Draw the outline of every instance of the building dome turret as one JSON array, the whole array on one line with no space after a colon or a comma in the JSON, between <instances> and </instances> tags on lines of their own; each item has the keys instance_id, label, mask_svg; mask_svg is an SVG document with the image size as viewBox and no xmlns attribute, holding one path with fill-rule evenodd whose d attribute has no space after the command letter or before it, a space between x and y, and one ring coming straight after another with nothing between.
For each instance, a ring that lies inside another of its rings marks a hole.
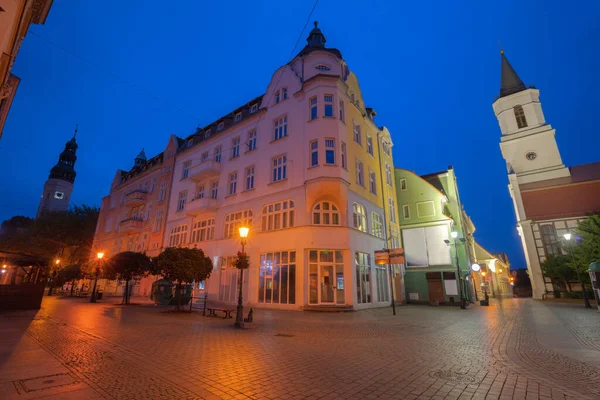
<instances>
[{"instance_id":1,"label":"building dome turret","mask_svg":"<svg viewBox=\"0 0 600 400\"><path fill-rule=\"evenodd\" d=\"M314 27L311 31L307 39L307 45L310 47L320 47L324 48L326 40L324 35L318 26L318 21L314 21Z\"/></svg>"},{"instance_id":2,"label":"building dome turret","mask_svg":"<svg viewBox=\"0 0 600 400\"><path fill-rule=\"evenodd\" d=\"M134 161L134 167L138 167L141 166L146 163L147 160L144 149L141 150L141 151L136 157Z\"/></svg>"}]
</instances>

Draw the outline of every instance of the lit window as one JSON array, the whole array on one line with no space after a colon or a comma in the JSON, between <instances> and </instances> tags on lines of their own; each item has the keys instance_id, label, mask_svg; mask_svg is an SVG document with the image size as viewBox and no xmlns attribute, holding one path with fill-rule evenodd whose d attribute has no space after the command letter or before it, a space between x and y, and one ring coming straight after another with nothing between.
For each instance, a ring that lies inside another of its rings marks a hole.
<instances>
[{"instance_id":1,"label":"lit window","mask_svg":"<svg viewBox=\"0 0 600 400\"><path fill-rule=\"evenodd\" d=\"M217 199L218 197L218 181L213 181L211 187L211 198L213 199Z\"/></svg>"},{"instance_id":2,"label":"lit window","mask_svg":"<svg viewBox=\"0 0 600 400\"><path fill-rule=\"evenodd\" d=\"M318 118L318 102L317 97L314 97L309 100L310 108L310 120L314 120L314 119Z\"/></svg>"},{"instance_id":3,"label":"lit window","mask_svg":"<svg viewBox=\"0 0 600 400\"><path fill-rule=\"evenodd\" d=\"M187 190L179 193L179 196L177 206L177 211L183 211L185 207L187 195Z\"/></svg>"},{"instance_id":4,"label":"lit window","mask_svg":"<svg viewBox=\"0 0 600 400\"><path fill-rule=\"evenodd\" d=\"M229 214L225 217L224 232L224 237L239 237L239 227L246 227L251 228L252 224L252 215L253 215L251 210L244 210Z\"/></svg>"},{"instance_id":5,"label":"lit window","mask_svg":"<svg viewBox=\"0 0 600 400\"><path fill-rule=\"evenodd\" d=\"M169 247L176 247L181 245L185 245L187 242L187 237L188 225L181 225L172 228L170 232L169 243Z\"/></svg>"},{"instance_id":6,"label":"lit window","mask_svg":"<svg viewBox=\"0 0 600 400\"><path fill-rule=\"evenodd\" d=\"M232 144L232 154L231 158L234 158L239 156L240 152L240 137L233 139Z\"/></svg>"},{"instance_id":7,"label":"lit window","mask_svg":"<svg viewBox=\"0 0 600 400\"><path fill-rule=\"evenodd\" d=\"M237 122L241 121L242 117L242 113L240 112L239 112L235 114L234 121Z\"/></svg>"},{"instance_id":8,"label":"lit window","mask_svg":"<svg viewBox=\"0 0 600 400\"><path fill-rule=\"evenodd\" d=\"M356 183L362 186L364 186L364 166L362 162L360 160L356 159Z\"/></svg>"},{"instance_id":9,"label":"lit window","mask_svg":"<svg viewBox=\"0 0 600 400\"><path fill-rule=\"evenodd\" d=\"M220 122L219 124L218 122L217 131L220 131L224 129L224 122Z\"/></svg>"},{"instance_id":10,"label":"lit window","mask_svg":"<svg viewBox=\"0 0 600 400\"><path fill-rule=\"evenodd\" d=\"M333 95L325 95L324 98L324 116L327 117L333 117Z\"/></svg>"},{"instance_id":11,"label":"lit window","mask_svg":"<svg viewBox=\"0 0 600 400\"><path fill-rule=\"evenodd\" d=\"M338 208L332 203L325 201L314 206L313 211L313 221L312 219L314 225L340 225L340 214Z\"/></svg>"},{"instance_id":12,"label":"lit window","mask_svg":"<svg viewBox=\"0 0 600 400\"><path fill-rule=\"evenodd\" d=\"M376 173L371 170L369 170L369 184L370 192L373 194L377 194L376 185Z\"/></svg>"},{"instance_id":13,"label":"lit window","mask_svg":"<svg viewBox=\"0 0 600 400\"><path fill-rule=\"evenodd\" d=\"M310 165L313 166L317 166L318 164L318 140L314 140L310 142L310 148L311 158Z\"/></svg>"},{"instance_id":14,"label":"lit window","mask_svg":"<svg viewBox=\"0 0 600 400\"><path fill-rule=\"evenodd\" d=\"M256 149L257 139L257 134L255 129L248 133L248 141L247 145L248 147L248 151L252 151L252 150Z\"/></svg>"},{"instance_id":15,"label":"lit window","mask_svg":"<svg viewBox=\"0 0 600 400\"><path fill-rule=\"evenodd\" d=\"M331 138L326 138L325 141L325 146L326 164L329 165L334 165L335 163L335 139Z\"/></svg>"},{"instance_id":16,"label":"lit window","mask_svg":"<svg viewBox=\"0 0 600 400\"><path fill-rule=\"evenodd\" d=\"M272 140L278 140L284 138L282 137L287 137L288 133L287 132L287 116L283 116L285 117L278 118L274 123L274 139Z\"/></svg>"},{"instance_id":17,"label":"lit window","mask_svg":"<svg viewBox=\"0 0 600 400\"><path fill-rule=\"evenodd\" d=\"M235 172L229 175L229 195L231 195L236 194L237 188L237 172Z\"/></svg>"},{"instance_id":18,"label":"lit window","mask_svg":"<svg viewBox=\"0 0 600 400\"><path fill-rule=\"evenodd\" d=\"M520 129L528 126L523 108L519 105L514 107L514 113L519 130Z\"/></svg>"},{"instance_id":19,"label":"lit window","mask_svg":"<svg viewBox=\"0 0 600 400\"><path fill-rule=\"evenodd\" d=\"M195 222L192 230L190 243L194 243L206 241L214 239L215 219L213 218Z\"/></svg>"},{"instance_id":20,"label":"lit window","mask_svg":"<svg viewBox=\"0 0 600 400\"><path fill-rule=\"evenodd\" d=\"M346 144L345 142L341 142L341 164L342 168L347 169L347 153Z\"/></svg>"},{"instance_id":21,"label":"lit window","mask_svg":"<svg viewBox=\"0 0 600 400\"><path fill-rule=\"evenodd\" d=\"M253 166L245 169L245 190L247 190L254 189L254 185L255 167Z\"/></svg>"},{"instance_id":22,"label":"lit window","mask_svg":"<svg viewBox=\"0 0 600 400\"><path fill-rule=\"evenodd\" d=\"M282 251L284 252L266 253L262 253L260 256L258 299L258 303L289 304L295 304L296 282L296 255L295 251Z\"/></svg>"},{"instance_id":23,"label":"lit window","mask_svg":"<svg viewBox=\"0 0 600 400\"><path fill-rule=\"evenodd\" d=\"M356 278L357 302L363 304L372 302L371 287L371 269L370 260L371 262L370 254L361 252L355 252Z\"/></svg>"},{"instance_id":24,"label":"lit window","mask_svg":"<svg viewBox=\"0 0 600 400\"><path fill-rule=\"evenodd\" d=\"M345 121L345 116L344 103L345 102L341 101L339 103L339 118L341 121Z\"/></svg>"},{"instance_id":25,"label":"lit window","mask_svg":"<svg viewBox=\"0 0 600 400\"><path fill-rule=\"evenodd\" d=\"M261 228L263 232L288 228L293 227L295 223L294 206L294 202L290 200L274 203L263 206L261 219L262 223Z\"/></svg>"},{"instance_id":26,"label":"lit window","mask_svg":"<svg viewBox=\"0 0 600 400\"><path fill-rule=\"evenodd\" d=\"M276 182L287 179L287 158L285 155L273 159L272 163L273 167L273 182Z\"/></svg>"},{"instance_id":27,"label":"lit window","mask_svg":"<svg viewBox=\"0 0 600 400\"><path fill-rule=\"evenodd\" d=\"M360 125L359 125L355 123L354 126L353 131L354 129L354 141L360 145L362 145L362 138L361 129Z\"/></svg>"},{"instance_id":28,"label":"lit window","mask_svg":"<svg viewBox=\"0 0 600 400\"><path fill-rule=\"evenodd\" d=\"M367 215L366 210L364 206L358 203L353 203L353 227L361 231L367 232Z\"/></svg>"},{"instance_id":29,"label":"lit window","mask_svg":"<svg viewBox=\"0 0 600 400\"><path fill-rule=\"evenodd\" d=\"M215 158L214 156L216 162L219 163L221 162L222 147L220 146L219 146L215 148L214 154Z\"/></svg>"},{"instance_id":30,"label":"lit window","mask_svg":"<svg viewBox=\"0 0 600 400\"><path fill-rule=\"evenodd\" d=\"M383 230L383 220L381 214L378 213L374 211L371 214L371 231L374 236L384 239Z\"/></svg>"},{"instance_id":31,"label":"lit window","mask_svg":"<svg viewBox=\"0 0 600 400\"><path fill-rule=\"evenodd\" d=\"M184 179L188 177L189 173L189 169L191 166L191 161L187 161L183 163L182 179Z\"/></svg>"}]
</instances>

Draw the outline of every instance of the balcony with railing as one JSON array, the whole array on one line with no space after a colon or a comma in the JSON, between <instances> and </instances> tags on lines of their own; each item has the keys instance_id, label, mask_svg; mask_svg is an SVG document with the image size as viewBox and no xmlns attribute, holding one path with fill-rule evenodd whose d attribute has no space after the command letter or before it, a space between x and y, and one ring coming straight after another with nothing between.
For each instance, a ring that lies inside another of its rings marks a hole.
<instances>
[{"instance_id":1,"label":"balcony with railing","mask_svg":"<svg viewBox=\"0 0 600 400\"><path fill-rule=\"evenodd\" d=\"M202 198L196 197L186 204L185 211L187 215L196 216L204 213L213 211L217 209L218 205L217 200L209 197L204 197Z\"/></svg>"},{"instance_id":2,"label":"balcony with railing","mask_svg":"<svg viewBox=\"0 0 600 400\"><path fill-rule=\"evenodd\" d=\"M130 192L125 195L124 203L122 204L126 205L131 206L136 206L145 204L147 199L148 194L148 190L139 189L137 189Z\"/></svg>"},{"instance_id":3,"label":"balcony with railing","mask_svg":"<svg viewBox=\"0 0 600 400\"><path fill-rule=\"evenodd\" d=\"M221 172L221 164L213 160L207 160L200 163L194 165L189 168L188 175L188 179L195 181L201 181L208 178L214 177L218 177Z\"/></svg>"},{"instance_id":4,"label":"balcony with railing","mask_svg":"<svg viewBox=\"0 0 600 400\"><path fill-rule=\"evenodd\" d=\"M119 230L122 232L138 232L142 230L144 226L144 222L142 218L138 217L131 217L133 218L128 218L121 221L119 225Z\"/></svg>"}]
</instances>

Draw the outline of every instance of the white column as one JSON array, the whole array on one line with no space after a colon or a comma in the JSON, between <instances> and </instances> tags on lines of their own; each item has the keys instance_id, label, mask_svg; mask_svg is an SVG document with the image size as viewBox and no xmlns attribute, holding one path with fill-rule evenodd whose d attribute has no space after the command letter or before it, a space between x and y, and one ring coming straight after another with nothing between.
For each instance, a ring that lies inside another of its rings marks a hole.
<instances>
[{"instance_id":1,"label":"white column","mask_svg":"<svg viewBox=\"0 0 600 400\"><path fill-rule=\"evenodd\" d=\"M519 231L525 255L529 275L532 287L532 294L534 299L543 299L545 296L545 287L543 275L541 269L539 260L536 249L535 241L530 221L527 220L519 222Z\"/></svg>"}]
</instances>

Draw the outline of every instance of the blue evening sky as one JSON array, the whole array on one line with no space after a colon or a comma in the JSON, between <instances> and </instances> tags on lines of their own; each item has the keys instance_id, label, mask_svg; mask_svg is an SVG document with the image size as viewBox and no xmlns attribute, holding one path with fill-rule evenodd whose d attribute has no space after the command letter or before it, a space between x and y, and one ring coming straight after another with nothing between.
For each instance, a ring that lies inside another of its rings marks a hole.
<instances>
[{"instance_id":1,"label":"blue evening sky","mask_svg":"<svg viewBox=\"0 0 600 400\"><path fill-rule=\"evenodd\" d=\"M273 72L287 60L314 1L191 1L109 0L100 2L67 0L55 0L46 23L30 29L55 45L30 33L24 41L12 73L22 78L0 145L2 193L0 200L0 221L15 215L34 216L43 185L75 126L79 122L77 174L72 203L99 204L101 197L107 194L116 169L129 169L142 146L150 157L163 150L170 133L185 136L264 92ZM477 228L476 239L491 252L507 252L515 269L525 265L515 226L515 218L507 186L506 168L499 149L500 131L491 105L499 90L500 60L498 43L500 39L509 59L526 84L535 84L540 90L545 119L557 129L557 138L564 162L569 165L600 161L600 134L595 123L600 87L600 3L596 0L565 2L560 0L450 1L394 1L320 0L296 52L302 48L313 20L318 20L330 47L340 49L351 70L357 73L367 106L376 109L378 125L386 125L393 134L395 165L424 174L455 166L462 200Z\"/></svg>"}]
</instances>

